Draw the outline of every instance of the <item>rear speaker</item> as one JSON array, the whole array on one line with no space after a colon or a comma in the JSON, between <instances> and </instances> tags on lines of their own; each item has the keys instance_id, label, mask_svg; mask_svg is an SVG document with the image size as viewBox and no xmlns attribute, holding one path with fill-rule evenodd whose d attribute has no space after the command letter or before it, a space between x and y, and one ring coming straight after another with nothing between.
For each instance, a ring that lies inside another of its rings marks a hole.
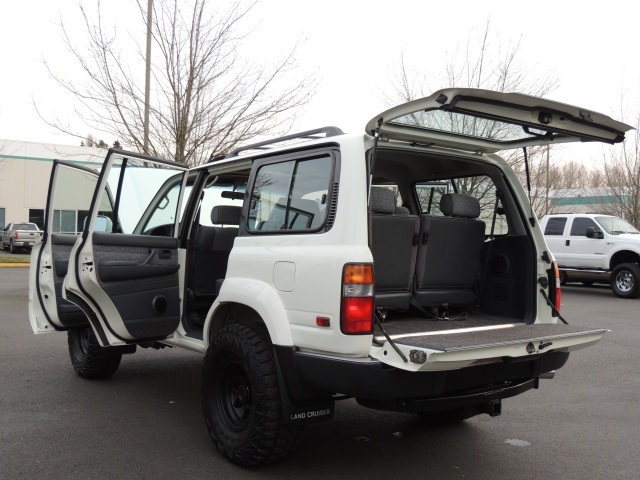
<instances>
[{"instance_id":1,"label":"rear speaker","mask_svg":"<svg viewBox=\"0 0 640 480\"><path fill-rule=\"evenodd\" d=\"M153 298L151 306L153 311L156 315L161 315L165 313L168 305L166 297L163 295L158 295Z\"/></svg>"},{"instance_id":2,"label":"rear speaker","mask_svg":"<svg viewBox=\"0 0 640 480\"><path fill-rule=\"evenodd\" d=\"M510 263L507 257L503 255L497 255L492 258L491 263L491 268L494 273L499 276L504 275L509 269Z\"/></svg>"}]
</instances>

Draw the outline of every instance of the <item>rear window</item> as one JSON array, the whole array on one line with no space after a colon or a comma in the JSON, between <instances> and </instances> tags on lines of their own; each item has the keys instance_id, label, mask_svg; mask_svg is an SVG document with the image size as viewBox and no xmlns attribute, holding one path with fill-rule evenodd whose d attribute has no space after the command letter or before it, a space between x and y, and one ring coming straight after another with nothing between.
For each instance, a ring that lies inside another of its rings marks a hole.
<instances>
[{"instance_id":1,"label":"rear window","mask_svg":"<svg viewBox=\"0 0 640 480\"><path fill-rule=\"evenodd\" d=\"M490 235L493 231L493 235L506 235L509 231L508 223L501 200L496 201L496 187L490 177L485 175L478 175L452 179L417 183L415 187L415 193L422 214L441 216L440 203L442 196L448 193L457 193L471 196L477 199L480 206L480 216L477 218L485 223L485 234Z\"/></svg>"},{"instance_id":2,"label":"rear window","mask_svg":"<svg viewBox=\"0 0 640 480\"><path fill-rule=\"evenodd\" d=\"M566 217L553 217L548 219L544 232L544 235L561 235L563 234L567 219Z\"/></svg>"},{"instance_id":3,"label":"rear window","mask_svg":"<svg viewBox=\"0 0 640 480\"><path fill-rule=\"evenodd\" d=\"M34 231L38 231L38 227L34 224L30 224L26 223L28 224L14 224L13 228L11 229L16 230L23 230Z\"/></svg>"}]
</instances>

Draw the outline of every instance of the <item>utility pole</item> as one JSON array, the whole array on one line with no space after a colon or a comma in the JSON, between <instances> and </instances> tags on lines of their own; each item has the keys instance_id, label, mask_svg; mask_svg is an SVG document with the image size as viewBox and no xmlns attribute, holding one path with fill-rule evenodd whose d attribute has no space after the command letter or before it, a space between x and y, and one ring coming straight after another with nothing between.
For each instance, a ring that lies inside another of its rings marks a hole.
<instances>
[{"instance_id":1,"label":"utility pole","mask_svg":"<svg viewBox=\"0 0 640 480\"><path fill-rule=\"evenodd\" d=\"M150 78L151 56L151 45L152 23L153 0L148 0L147 19L146 60L145 92L144 126L143 152L148 155L149 139L149 121L150 99Z\"/></svg>"}]
</instances>

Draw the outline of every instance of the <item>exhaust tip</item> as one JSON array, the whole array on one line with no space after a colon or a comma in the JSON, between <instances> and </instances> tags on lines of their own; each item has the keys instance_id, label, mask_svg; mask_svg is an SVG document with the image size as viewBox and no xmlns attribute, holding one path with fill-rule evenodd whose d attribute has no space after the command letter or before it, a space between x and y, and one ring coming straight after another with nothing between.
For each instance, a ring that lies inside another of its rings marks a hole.
<instances>
[{"instance_id":1,"label":"exhaust tip","mask_svg":"<svg viewBox=\"0 0 640 480\"><path fill-rule=\"evenodd\" d=\"M555 370L551 370L551 371L544 373L539 376L540 379L553 379L555 376L556 372Z\"/></svg>"}]
</instances>

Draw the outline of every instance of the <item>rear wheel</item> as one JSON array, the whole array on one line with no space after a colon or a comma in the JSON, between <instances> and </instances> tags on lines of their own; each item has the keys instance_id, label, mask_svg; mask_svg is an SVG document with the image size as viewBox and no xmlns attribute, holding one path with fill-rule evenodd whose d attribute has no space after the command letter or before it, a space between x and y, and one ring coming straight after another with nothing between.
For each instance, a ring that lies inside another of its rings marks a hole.
<instances>
[{"instance_id":1,"label":"rear wheel","mask_svg":"<svg viewBox=\"0 0 640 480\"><path fill-rule=\"evenodd\" d=\"M283 418L279 384L272 344L263 325L246 325L234 324L223 328L215 336L206 353L203 372L202 391L203 410L208 431L221 454L230 461L241 466L256 466L276 461L284 457L294 450L298 442L299 428L285 426Z\"/></svg>"},{"instance_id":2,"label":"rear wheel","mask_svg":"<svg viewBox=\"0 0 640 480\"><path fill-rule=\"evenodd\" d=\"M632 263L624 263L626 264L621 264L614 268L611 275L610 284L612 291L618 296L622 298L637 298L640 294L640 266Z\"/></svg>"},{"instance_id":3,"label":"rear wheel","mask_svg":"<svg viewBox=\"0 0 640 480\"><path fill-rule=\"evenodd\" d=\"M106 378L112 375L118 370L121 360L122 354L119 349L112 347L101 347L95 335L89 326L84 328L73 329L68 331L68 345L71 362L77 374L83 378L90 379Z\"/></svg>"},{"instance_id":4,"label":"rear wheel","mask_svg":"<svg viewBox=\"0 0 640 480\"><path fill-rule=\"evenodd\" d=\"M15 253L15 248L12 240L10 240L10 244L9 249L10 249L10 253Z\"/></svg>"}]
</instances>

